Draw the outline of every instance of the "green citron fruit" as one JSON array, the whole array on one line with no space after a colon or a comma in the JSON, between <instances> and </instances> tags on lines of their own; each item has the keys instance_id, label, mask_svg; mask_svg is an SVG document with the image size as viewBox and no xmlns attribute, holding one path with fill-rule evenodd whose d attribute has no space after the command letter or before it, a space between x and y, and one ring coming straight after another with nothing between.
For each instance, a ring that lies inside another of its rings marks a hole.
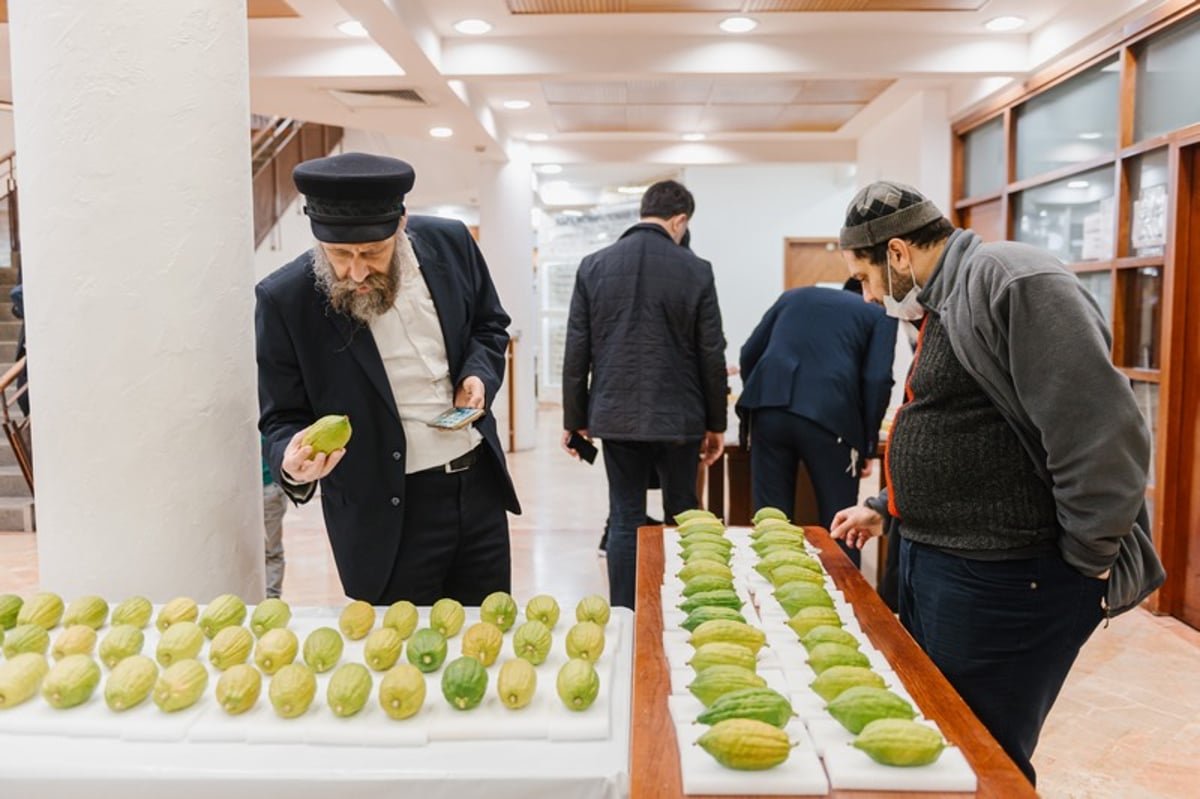
<instances>
[{"instance_id":1,"label":"green citron fruit","mask_svg":"<svg viewBox=\"0 0 1200 799\"><path fill-rule=\"evenodd\" d=\"M823 625L813 628L800 639L803 646L810 651L817 645L825 643L835 643L855 649L860 648L860 642L854 635L840 627L829 625Z\"/></svg>"},{"instance_id":2,"label":"green citron fruit","mask_svg":"<svg viewBox=\"0 0 1200 799\"><path fill-rule=\"evenodd\" d=\"M803 607L819 606L831 608L834 606L833 599L825 588L808 582L794 581L784 585L774 591L774 596L789 617L794 615Z\"/></svg>"},{"instance_id":3,"label":"green citron fruit","mask_svg":"<svg viewBox=\"0 0 1200 799\"><path fill-rule=\"evenodd\" d=\"M0 594L0 632L13 628L17 623L17 618L24 601L20 596L13 594Z\"/></svg>"},{"instance_id":4,"label":"green citron fruit","mask_svg":"<svg viewBox=\"0 0 1200 799\"><path fill-rule=\"evenodd\" d=\"M389 627L381 627L372 632L365 641L363 660L372 670L384 672L394 666L401 654L404 644L404 640L398 631Z\"/></svg>"},{"instance_id":5,"label":"green citron fruit","mask_svg":"<svg viewBox=\"0 0 1200 799\"><path fill-rule=\"evenodd\" d=\"M329 627L322 627L315 630L307 636L303 646L303 661L318 674L327 672L335 666L341 658L344 647L344 641L339 632Z\"/></svg>"},{"instance_id":6,"label":"green citron fruit","mask_svg":"<svg viewBox=\"0 0 1200 799\"><path fill-rule=\"evenodd\" d=\"M145 639L142 629L134 625L126 624L121 624L112 627L100 642L98 653L101 662L111 670L121 661L131 656L141 654Z\"/></svg>"},{"instance_id":7,"label":"green citron fruit","mask_svg":"<svg viewBox=\"0 0 1200 799\"><path fill-rule=\"evenodd\" d=\"M869 686L856 686L843 691L826 706L826 710L851 733L858 734L871 722L884 718L897 718L911 720L915 718L916 712L909 702L891 691Z\"/></svg>"},{"instance_id":8,"label":"green citron fruit","mask_svg":"<svg viewBox=\"0 0 1200 799\"><path fill-rule=\"evenodd\" d=\"M468 710L477 706L485 696L488 682L486 669L478 659L471 657L460 657L447 665L442 675L441 684L443 695L453 708L460 710Z\"/></svg>"},{"instance_id":9,"label":"green citron fruit","mask_svg":"<svg viewBox=\"0 0 1200 799\"><path fill-rule=\"evenodd\" d=\"M598 624L602 627L606 626L611 616L611 610L608 600L596 593L582 598L576 607L576 618L577 622L589 621Z\"/></svg>"},{"instance_id":10,"label":"green citron fruit","mask_svg":"<svg viewBox=\"0 0 1200 799\"><path fill-rule=\"evenodd\" d=\"M3 644L4 657L11 659L22 653L35 653L43 656L49 648L50 640L47 630L38 624L21 624L6 632Z\"/></svg>"},{"instance_id":11,"label":"green citron fruit","mask_svg":"<svg viewBox=\"0 0 1200 799\"><path fill-rule=\"evenodd\" d=\"M326 703L335 715L342 718L349 718L362 710L370 696L373 685L372 677L367 667L357 663L347 663L340 666L332 675L326 689Z\"/></svg>"},{"instance_id":12,"label":"green citron fruit","mask_svg":"<svg viewBox=\"0 0 1200 799\"><path fill-rule=\"evenodd\" d=\"M739 611L745 604L736 591L729 589L717 589L717 590L698 592L685 599L678 607L686 613L690 613L697 608L702 606L717 607L728 607Z\"/></svg>"},{"instance_id":13,"label":"green citron fruit","mask_svg":"<svg viewBox=\"0 0 1200 799\"><path fill-rule=\"evenodd\" d=\"M537 679L536 670L533 665L523 658L515 658L505 662L500 669L497 681L497 691L501 701L508 708L514 710L526 707L531 701L536 691Z\"/></svg>"},{"instance_id":14,"label":"green citron fruit","mask_svg":"<svg viewBox=\"0 0 1200 799\"><path fill-rule=\"evenodd\" d=\"M246 603L241 601L241 597L233 594L223 594L210 602L204 608L204 612L200 614L199 624L205 638L210 638L228 627L239 626L246 618Z\"/></svg>"},{"instance_id":15,"label":"green citron fruit","mask_svg":"<svg viewBox=\"0 0 1200 799\"><path fill-rule=\"evenodd\" d=\"M731 553L716 548L699 545L694 547L689 548L681 553L685 565L701 561L708 561L724 565L728 565L731 560Z\"/></svg>"},{"instance_id":16,"label":"green citron fruit","mask_svg":"<svg viewBox=\"0 0 1200 799\"><path fill-rule=\"evenodd\" d=\"M834 666L856 666L870 668L870 662L869 658L856 648L837 643L819 643L809 650L808 657L806 661L815 673L819 674Z\"/></svg>"},{"instance_id":17,"label":"green citron fruit","mask_svg":"<svg viewBox=\"0 0 1200 799\"><path fill-rule=\"evenodd\" d=\"M414 633L407 643L406 654L408 661L422 672L427 673L435 671L440 668L446 657L448 649L446 639L438 631L428 628L422 628Z\"/></svg>"},{"instance_id":18,"label":"green citron fruit","mask_svg":"<svg viewBox=\"0 0 1200 799\"><path fill-rule=\"evenodd\" d=\"M250 628L255 637L260 637L271 629L282 628L287 626L291 618L291 610L289 605L281 599L273 597L266 599L256 606L250 620Z\"/></svg>"},{"instance_id":19,"label":"green citron fruit","mask_svg":"<svg viewBox=\"0 0 1200 799\"><path fill-rule=\"evenodd\" d=\"M769 580L774 588L778 589L789 583L796 582L805 582L819 586L824 588L825 580L823 574L808 568L793 564L784 564L773 569L770 573Z\"/></svg>"},{"instance_id":20,"label":"green citron fruit","mask_svg":"<svg viewBox=\"0 0 1200 799\"><path fill-rule=\"evenodd\" d=\"M786 761L793 745L783 730L768 723L752 719L729 719L716 723L697 740L697 744L724 767L736 770L765 770L777 766Z\"/></svg>"},{"instance_id":21,"label":"green citron fruit","mask_svg":"<svg viewBox=\"0 0 1200 799\"><path fill-rule=\"evenodd\" d=\"M743 718L761 721L782 729L796 715L788 699L781 694L766 687L741 689L724 694L697 717L696 721L701 724L712 725L730 718Z\"/></svg>"},{"instance_id":22,"label":"green citron fruit","mask_svg":"<svg viewBox=\"0 0 1200 799\"><path fill-rule=\"evenodd\" d=\"M851 744L861 750L878 763L890 766L911 767L928 765L938 760L947 743L937 731L923 724L904 719L887 718L869 722Z\"/></svg>"},{"instance_id":23,"label":"green citron fruit","mask_svg":"<svg viewBox=\"0 0 1200 799\"><path fill-rule=\"evenodd\" d=\"M394 602L386 611L381 623L382 626L394 629L399 633L402 639L407 640L414 632L419 622L419 616L417 608L412 602L405 600Z\"/></svg>"},{"instance_id":24,"label":"green citron fruit","mask_svg":"<svg viewBox=\"0 0 1200 799\"><path fill-rule=\"evenodd\" d=\"M108 603L101 597L92 595L75 598L65 609L62 620L63 625L67 627L78 625L84 625L96 630L103 626L107 621L109 613Z\"/></svg>"},{"instance_id":25,"label":"green citron fruit","mask_svg":"<svg viewBox=\"0 0 1200 799\"><path fill-rule=\"evenodd\" d=\"M239 715L248 711L256 704L261 693L262 677L257 669L247 663L239 663L231 666L222 673L215 688L215 696L218 703L228 715Z\"/></svg>"},{"instance_id":26,"label":"green citron fruit","mask_svg":"<svg viewBox=\"0 0 1200 799\"><path fill-rule=\"evenodd\" d=\"M140 630L145 628L150 622L153 615L153 606L147 597L135 596L125 599L113 608L110 621L113 626L124 625L132 626Z\"/></svg>"},{"instance_id":27,"label":"green citron fruit","mask_svg":"<svg viewBox=\"0 0 1200 799\"><path fill-rule=\"evenodd\" d=\"M754 568L762 576L770 581L773 570L784 565L795 565L810 569L819 573L823 573L823 569L817 561L809 555L790 549L776 549L761 558Z\"/></svg>"},{"instance_id":28,"label":"green citron fruit","mask_svg":"<svg viewBox=\"0 0 1200 799\"><path fill-rule=\"evenodd\" d=\"M837 611L830 607L818 606L809 606L800 609L786 621L800 639L816 627L825 626L843 627L843 623Z\"/></svg>"},{"instance_id":29,"label":"green citron fruit","mask_svg":"<svg viewBox=\"0 0 1200 799\"><path fill-rule=\"evenodd\" d=\"M783 530L803 534L803 528L782 519L772 517L770 518L764 518L755 524L751 536L756 538L772 530Z\"/></svg>"},{"instance_id":30,"label":"green citron fruit","mask_svg":"<svg viewBox=\"0 0 1200 799\"><path fill-rule=\"evenodd\" d=\"M787 515L781 510L777 508L769 506L764 506L756 511L751 519L752 525L756 526L766 519L772 518L781 520L785 522L789 521Z\"/></svg>"},{"instance_id":31,"label":"green citron fruit","mask_svg":"<svg viewBox=\"0 0 1200 799\"><path fill-rule=\"evenodd\" d=\"M714 575L699 575L686 582L682 590L682 595L687 598L697 593L719 590L733 590L734 586L731 578Z\"/></svg>"},{"instance_id":32,"label":"green citron fruit","mask_svg":"<svg viewBox=\"0 0 1200 799\"><path fill-rule=\"evenodd\" d=\"M755 652L740 644L723 642L711 642L698 647L687 664L691 666L697 674L712 666L721 665L739 666L754 672L757 668L757 658Z\"/></svg>"},{"instance_id":33,"label":"green citron fruit","mask_svg":"<svg viewBox=\"0 0 1200 799\"><path fill-rule=\"evenodd\" d=\"M868 668L857 666L834 666L822 671L810 685L813 691L827 702L831 702L844 691L855 686L869 686L879 688L887 688L883 678Z\"/></svg>"},{"instance_id":34,"label":"green citron fruit","mask_svg":"<svg viewBox=\"0 0 1200 799\"><path fill-rule=\"evenodd\" d=\"M217 632L209 646L208 657L213 666L220 671L225 671L233 666L245 663L253 650L255 641L250 631L240 626L228 626Z\"/></svg>"},{"instance_id":35,"label":"green citron fruit","mask_svg":"<svg viewBox=\"0 0 1200 799\"><path fill-rule=\"evenodd\" d=\"M513 638L513 650L516 655L527 660L535 666L544 662L549 653L552 642L552 636L549 628L540 621L532 620L520 626L515 632Z\"/></svg>"},{"instance_id":36,"label":"green citron fruit","mask_svg":"<svg viewBox=\"0 0 1200 799\"><path fill-rule=\"evenodd\" d=\"M339 627L344 636L351 640L360 640L366 637L374 626L375 620L375 610L368 602L357 600L348 604L342 611L339 617Z\"/></svg>"},{"instance_id":37,"label":"green citron fruit","mask_svg":"<svg viewBox=\"0 0 1200 799\"><path fill-rule=\"evenodd\" d=\"M681 550L703 545L708 545L727 552L732 551L733 543L724 534L705 531L700 531L681 536L678 541Z\"/></svg>"},{"instance_id":38,"label":"green citron fruit","mask_svg":"<svg viewBox=\"0 0 1200 799\"><path fill-rule=\"evenodd\" d=\"M180 622L193 622L199 617L199 609L197 603L189 597L176 597L168 602L160 609L156 621L156 626L161 633L171 626Z\"/></svg>"},{"instance_id":39,"label":"green citron fruit","mask_svg":"<svg viewBox=\"0 0 1200 799\"><path fill-rule=\"evenodd\" d=\"M51 654L55 660L61 660L66 656L76 654L91 655L95 647L97 637L95 629L89 626L81 624L76 624L65 628L54 642L51 648Z\"/></svg>"},{"instance_id":40,"label":"green citron fruit","mask_svg":"<svg viewBox=\"0 0 1200 799\"><path fill-rule=\"evenodd\" d=\"M64 613L64 603L60 596L51 592L41 592L33 595L23 603L18 612L16 625L34 624L46 630L52 629L60 623Z\"/></svg>"},{"instance_id":41,"label":"green citron fruit","mask_svg":"<svg viewBox=\"0 0 1200 799\"><path fill-rule=\"evenodd\" d=\"M255 650L255 663L264 674L273 675L286 665L291 664L294 660L298 651L299 643L295 633L282 627L266 632L258 641Z\"/></svg>"},{"instance_id":42,"label":"green citron fruit","mask_svg":"<svg viewBox=\"0 0 1200 799\"><path fill-rule=\"evenodd\" d=\"M605 648L605 641L604 628L592 622L579 622L568 631L565 642L565 646L568 657L572 659L582 659L594 664L601 656Z\"/></svg>"},{"instance_id":43,"label":"green citron fruit","mask_svg":"<svg viewBox=\"0 0 1200 799\"><path fill-rule=\"evenodd\" d=\"M390 669L381 679L378 695L379 703L387 715L394 720L403 720L416 715L422 708L426 694L426 679L419 669L411 665L401 664Z\"/></svg>"},{"instance_id":44,"label":"green citron fruit","mask_svg":"<svg viewBox=\"0 0 1200 799\"><path fill-rule=\"evenodd\" d=\"M320 418L306 429L301 441L302 446L312 446L314 453L323 453L328 454L344 448L351 438L352 431L348 416L342 415L327 415Z\"/></svg>"},{"instance_id":45,"label":"green citron fruit","mask_svg":"<svg viewBox=\"0 0 1200 799\"><path fill-rule=\"evenodd\" d=\"M677 525L682 525L693 519L705 518L710 519L717 519L714 513L705 509L689 509L675 515L673 519Z\"/></svg>"},{"instance_id":46,"label":"green citron fruit","mask_svg":"<svg viewBox=\"0 0 1200 799\"><path fill-rule=\"evenodd\" d=\"M37 653L19 653L0 664L0 711L12 708L27 701L37 693L42 680L48 672L49 666L44 655Z\"/></svg>"},{"instance_id":47,"label":"green citron fruit","mask_svg":"<svg viewBox=\"0 0 1200 799\"><path fill-rule=\"evenodd\" d=\"M431 628L439 632L447 639L454 637L460 632L465 620L465 611L461 603L451 598L442 598L435 602L430 611L429 623Z\"/></svg>"},{"instance_id":48,"label":"green citron fruit","mask_svg":"<svg viewBox=\"0 0 1200 799\"><path fill-rule=\"evenodd\" d=\"M741 689L766 687L766 681L755 672L739 666L725 665L713 665L699 672L687 687L689 691L707 707L711 705L722 695Z\"/></svg>"},{"instance_id":49,"label":"green citron fruit","mask_svg":"<svg viewBox=\"0 0 1200 799\"><path fill-rule=\"evenodd\" d=\"M304 714L309 708L316 694L317 684L314 673L304 664L291 663L281 667L272 677L268 690L268 697L278 716L287 719L296 718Z\"/></svg>"},{"instance_id":50,"label":"green citron fruit","mask_svg":"<svg viewBox=\"0 0 1200 799\"><path fill-rule=\"evenodd\" d=\"M694 631L698 626L705 622L718 619L745 623L746 619L740 611L732 608L703 606L693 610L681 624L682 628L690 632Z\"/></svg>"},{"instance_id":51,"label":"green citron fruit","mask_svg":"<svg viewBox=\"0 0 1200 799\"><path fill-rule=\"evenodd\" d=\"M518 614L518 607L514 598L506 592L498 591L486 596L480 606L480 616L482 621L493 624L503 632L507 632L515 622Z\"/></svg>"},{"instance_id":52,"label":"green citron fruit","mask_svg":"<svg viewBox=\"0 0 1200 799\"><path fill-rule=\"evenodd\" d=\"M64 657L53 666L42 680L41 691L43 696L49 704L57 709L65 709L77 706L87 701L92 695L101 679L100 667L87 655L77 654Z\"/></svg>"},{"instance_id":53,"label":"green citron fruit","mask_svg":"<svg viewBox=\"0 0 1200 799\"><path fill-rule=\"evenodd\" d=\"M160 674L153 690L153 700L163 712L177 712L188 708L195 704L203 694L208 682L208 671L197 659L185 659L174 662Z\"/></svg>"},{"instance_id":54,"label":"green citron fruit","mask_svg":"<svg viewBox=\"0 0 1200 799\"><path fill-rule=\"evenodd\" d=\"M726 563L709 560L694 560L689 562L675 575L685 583L698 576L706 574L723 577L732 580L733 574L731 569Z\"/></svg>"},{"instance_id":55,"label":"green citron fruit","mask_svg":"<svg viewBox=\"0 0 1200 799\"><path fill-rule=\"evenodd\" d=\"M762 630L745 623L721 619L715 619L701 623L693 632L687 641L696 649L707 643L718 642L734 643L744 646L757 654L760 649L766 645L766 637Z\"/></svg>"},{"instance_id":56,"label":"green citron fruit","mask_svg":"<svg viewBox=\"0 0 1200 799\"><path fill-rule=\"evenodd\" d=\"M559 698L568 709L575 711L583 711L589 708L597 698L600 686L599 676L590 662L580 659L571 659L560 668L557 676L556 687Z\"/></svg>"},{"instance_id":57,"label":"green citron fruit","mask_svg":"<svg viewBox=\"0 0 1200 799\"><path fill-rule=\"evenodd\" d=\"M537 621L543 624L549 630L553 630L557 623L560 615L560 609L558 603L552 596L542 594L531 598L525 608L525 614L528 621Z\"/></svg>"},{"instance_id":58,"label":"green citron fruit","mask_svg":"<svg viewBox=\"0 0 1200 799\"><path fill-rule=\"evenodd\" d=\"M159 673L158 665L149 657L137 653L122 659L113 666L105 685L105 702L111 710L120 712L141 704L150 694L156 683Z\"/></svg>"},{"instance_id":59,"label":"green citron fruit","mask_svg":"<svg viewBox=\"0 0 1200 799\"><path fill-rule=\"evenodd\" d=\"M489 622L481 621L468 628L463 635L462 644L462 654L469 657L473 657L480 661L483 666L489 667L495 662L499 655L503 644L503 634L499 627Z\"/></svg>"},{"instance_id":60,"label":"green citron fruit","mask_svg":"<svg viewBox=\"0 0 1200 799\"><path fill-rule=\"evenodd\" d=\"M156 649L156 659L161 666L168 667L176 661L195 658L199 654L204 642L204 635L198 624L191 622L178 622L170 627L162 634Z\"/></svg>"}]
</instances>

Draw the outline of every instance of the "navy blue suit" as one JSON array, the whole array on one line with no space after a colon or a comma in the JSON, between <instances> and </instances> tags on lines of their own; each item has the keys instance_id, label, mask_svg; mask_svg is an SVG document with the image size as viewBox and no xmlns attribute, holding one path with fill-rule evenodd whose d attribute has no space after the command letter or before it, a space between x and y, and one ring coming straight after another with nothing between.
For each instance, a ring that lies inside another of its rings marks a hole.
<instances>
[{"instance_id":1,"label":"navy blue suit","mask_svg":"<svg viewBox=\"0 0 1200 799\"><path fill-rule=\"evenodd\" d=\"M743 446L750 443L753 507L776 506L793 516L796 473L801 460L809 469L818 503L821 524L828 528L836 511L857 502L857 473L876 448L879 427L887 406L892 384L892 367L897 324L876 305L864 302L858 293L821 287L809 287L785 291L765 315L742 348L739 364L745 387L737 402Z\"/></svg>"},{"instance_id":2,"label":"navy blue suit","mask_svg":"<svg viewBox=\"0 0 1200 799\"><path fill-rule=\"evenodd\" d=\"M330 308L315 282L311 253L306 253L258 283L256 323L261 431L265 439L264 452L273 477L296 501L306 501L312 490L292 488L280 475L283 455L291 436L325 414L347 414L354 433L343 460L321 483L322 509L341 580L348 596L382 604L401 598L430 601L450 592L443 581L474 567L462 563L463 542L445 540L470 524L443 520L428 493L406 491L416 475L405 476L406 439L383 363L369 328ZM483 381L489 410L503 378L509 318L502 308L485 263L467 229L459 222L428 217L410 217L406 228L439 317L453 384L472 374ZM463 485L463 493L485 513L520 512L493 417L489 412L474 424L484 437L479 462L463 475L479 484ZM475 549L480 560L495 560L496 575L474 572L476 586L466 598L508 588L510 581L506 519L502 536L485 529ZM405 528L405 519L412 525L414 507L428 506L420 530Z\"/></svg>"}]
</instances>

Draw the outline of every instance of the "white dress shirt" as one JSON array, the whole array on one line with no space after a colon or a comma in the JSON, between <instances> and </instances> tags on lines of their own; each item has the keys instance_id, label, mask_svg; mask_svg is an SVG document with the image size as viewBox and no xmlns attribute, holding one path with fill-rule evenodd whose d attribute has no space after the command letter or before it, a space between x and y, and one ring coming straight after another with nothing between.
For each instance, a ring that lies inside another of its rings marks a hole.
<instances>
[{"instance_id":1,"label":"white dress shirt","mask_svg":"<svg viewBox=\"0 0 1200 799\"><path fill-rule=\"evenodd\" d=\"M443 465L475 448L483 437L472 425L452 431L430 427L425 423L454 406L454 394L443 335L435 305L407 236L402 233L397 239L401 265L399 292L393 306L370 322L370 328L384 365L407 440L406 474Z\"/></svg>"}]
</instances>

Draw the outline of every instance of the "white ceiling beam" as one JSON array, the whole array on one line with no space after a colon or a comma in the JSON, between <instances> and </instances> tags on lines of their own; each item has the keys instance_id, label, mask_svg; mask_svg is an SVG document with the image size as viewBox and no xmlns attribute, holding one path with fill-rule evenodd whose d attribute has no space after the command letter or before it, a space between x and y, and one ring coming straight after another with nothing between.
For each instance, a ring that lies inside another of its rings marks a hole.
<instances>
[{"instance_id":1,"label":"white ceiling beam","mask_svg":"<svg viewBox=\"0 0 1200 799\"><path fill-rule=\"evenodd\" d=\"M735 141L711 141L691 143L674 141L631 140L627 138L600 139L596 138L531 144L529 152L533 163L583 164L588 163L647 163L677 165L712 165L757 162L795 163L800 162L841 163L855 162L857 155L856 142L850 139L774 138L741 136Z\"/></svg>"}]
</instances>

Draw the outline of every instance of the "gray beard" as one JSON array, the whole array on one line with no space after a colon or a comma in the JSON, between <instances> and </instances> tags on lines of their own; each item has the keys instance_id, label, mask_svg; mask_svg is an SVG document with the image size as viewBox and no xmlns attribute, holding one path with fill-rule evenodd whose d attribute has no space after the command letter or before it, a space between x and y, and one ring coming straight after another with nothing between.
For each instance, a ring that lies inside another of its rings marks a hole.
<instances>
[{"instance_id":1,"label":"gray beard","mask_svg":"<svg viewBox=\"0 0 1200 799\"><path fill-rule=\"evenodd\" d=\"M360 284L349 278L339 279L319 242L315 242L313 249L313 268L318 290L326 296L332 308L363 324L367 324L390 309L397 298L400 282L401 248L398 240L387 274L373 272ZM357 291L362 284L371 289L363 294Z\"/></svg>"}]
</instances>

